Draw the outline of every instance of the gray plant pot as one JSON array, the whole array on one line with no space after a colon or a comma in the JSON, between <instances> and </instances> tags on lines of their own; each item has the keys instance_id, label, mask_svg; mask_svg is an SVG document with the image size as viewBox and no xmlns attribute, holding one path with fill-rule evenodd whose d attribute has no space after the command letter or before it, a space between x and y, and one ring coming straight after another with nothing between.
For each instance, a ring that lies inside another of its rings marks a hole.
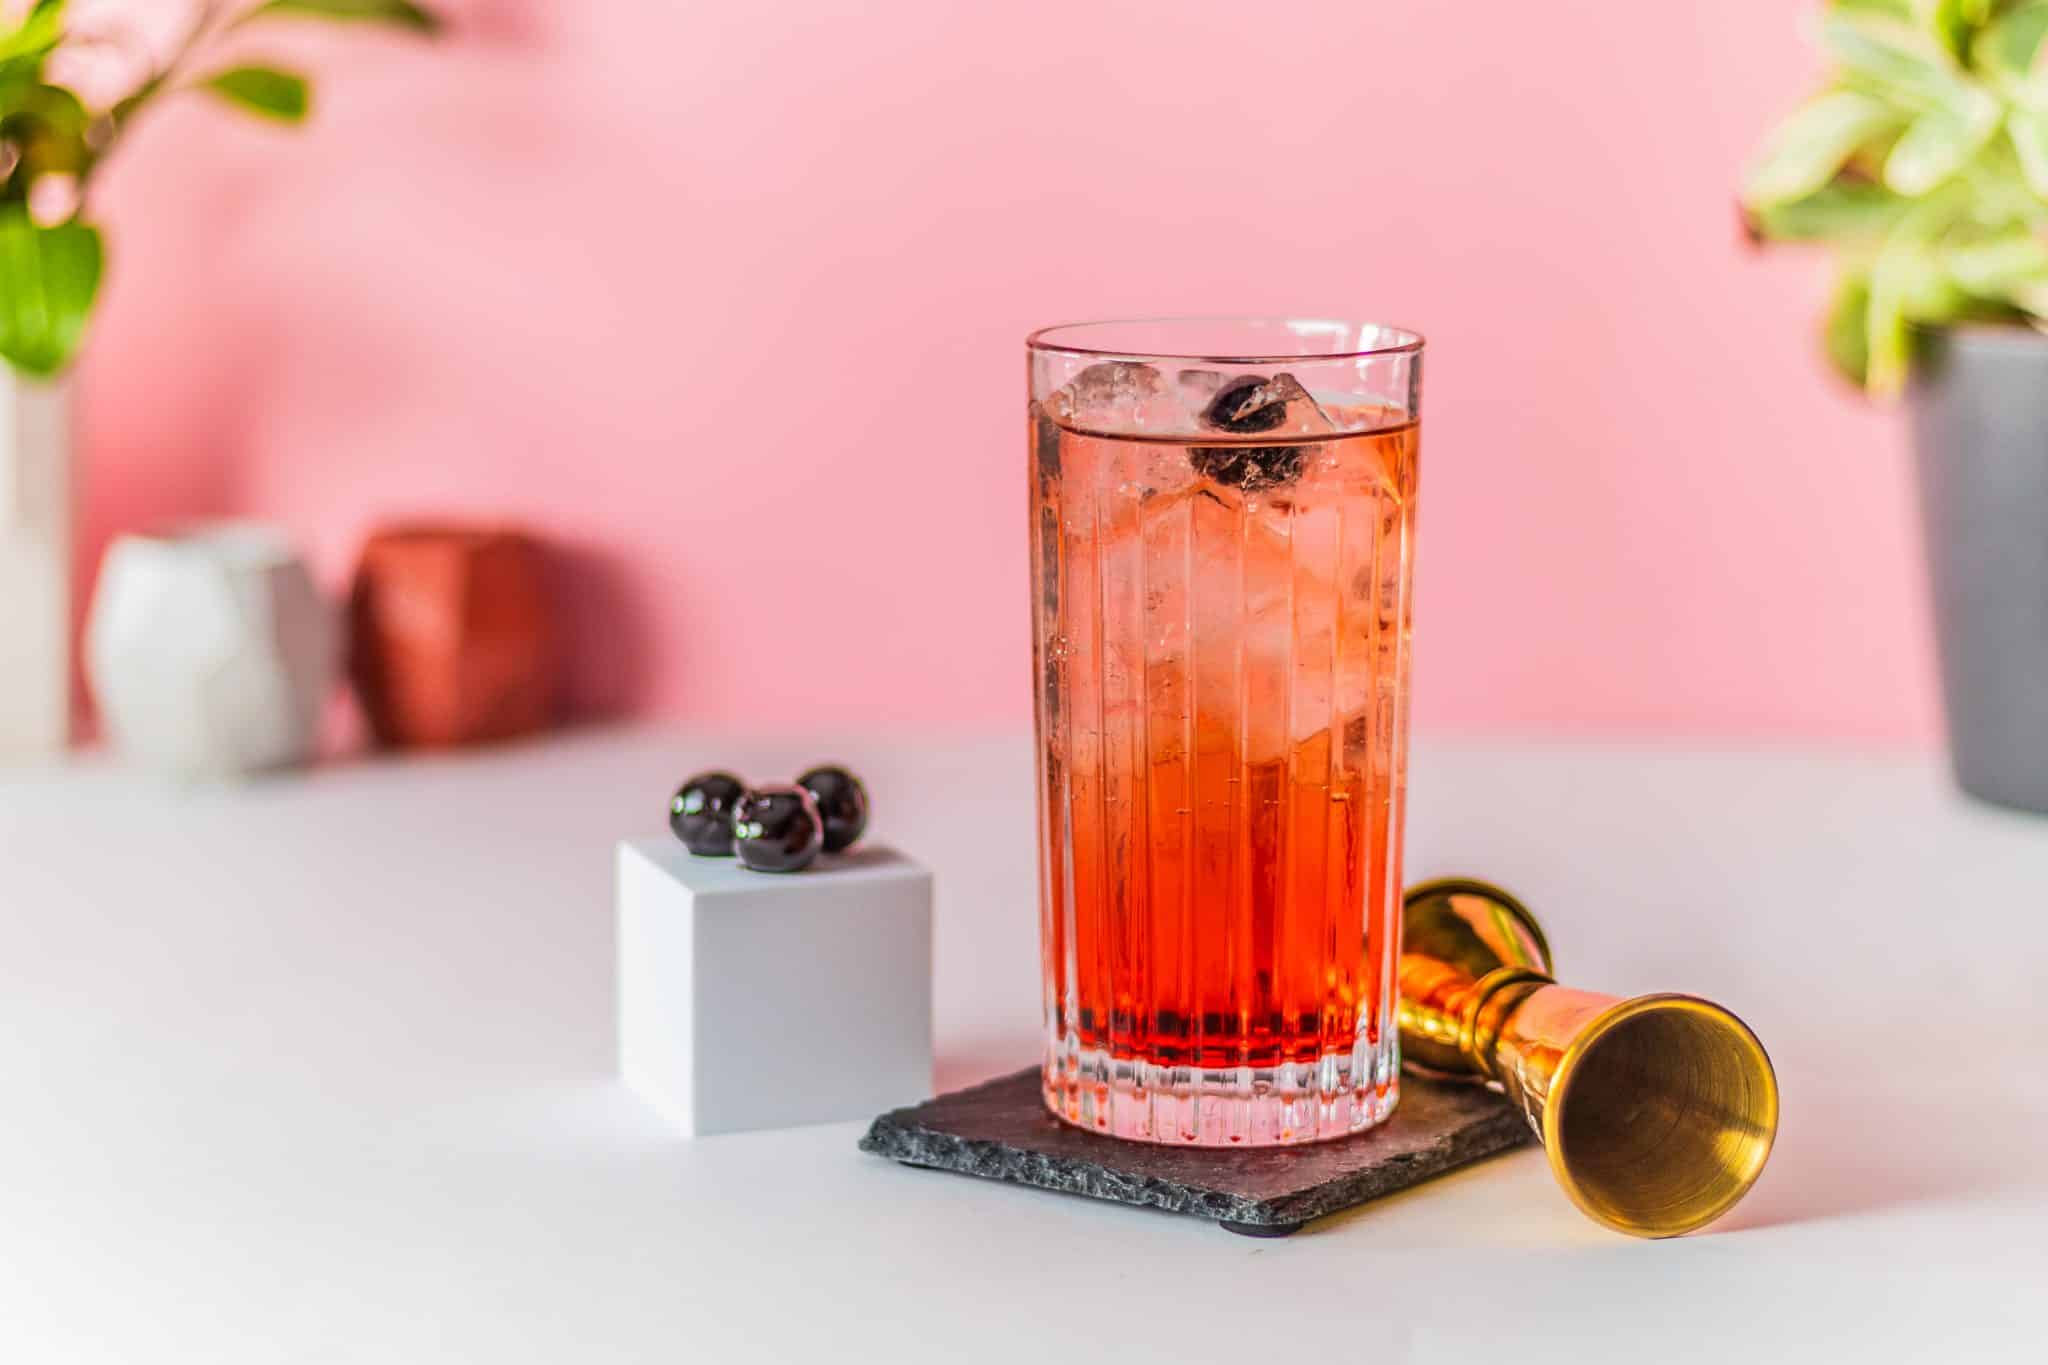
<instances>
[{"instance_id":1,"label":"gray plant pot","mask_svg":"<svg viewBox=\"0 0 2048 1365\"><path fill-rule=\"evenodd\" d=\"M1925 332L1919 338L1909 398L1942 674L1944 704L1955 776L1964 791L1990 802L2048 813L2048 337L2022 327L1984 325Z\"/></svg>"}]
</instances>

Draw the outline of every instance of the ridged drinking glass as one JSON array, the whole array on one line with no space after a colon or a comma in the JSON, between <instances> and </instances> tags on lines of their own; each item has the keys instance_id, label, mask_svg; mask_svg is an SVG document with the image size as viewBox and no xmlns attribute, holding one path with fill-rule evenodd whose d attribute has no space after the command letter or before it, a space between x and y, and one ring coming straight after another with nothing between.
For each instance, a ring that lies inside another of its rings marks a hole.
<instances>
[{"instance_id":1,"label":"ridged drinking glass","mask_svg":"<svg viewBox=\"0 0 2048 1365\"><path fill-rule=\"evenodd\" d=\"M1172 319L1054 326L1029 338L1032 586L1047 1106L1064 1121L1128 1139L1209 1146L1290 1144L1344 1136L1383 1120L1399 1097L1395 1015L1422 338L1398 327L1321 320Z\"/></svg>"}]
</instances>

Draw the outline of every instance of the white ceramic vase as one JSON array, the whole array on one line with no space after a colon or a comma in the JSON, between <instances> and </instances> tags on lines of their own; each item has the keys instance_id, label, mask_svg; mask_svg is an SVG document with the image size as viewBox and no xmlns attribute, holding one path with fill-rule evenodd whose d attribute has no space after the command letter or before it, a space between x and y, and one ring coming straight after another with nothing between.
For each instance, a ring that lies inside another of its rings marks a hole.
<instances>
[{"instance_id":1,"label":"white ceramic vase","mask_svg":"<svg viewBox=\"0 0 2048 1365\"><path fill-rule=\"evenodd\" d=\"M271 527L225 523L164 536L123 536L106 553L88 624L86 650L91 684L108 738L135 762L167 773L194 776L245 774L304 762L314 754L322 709L333 684L338 661L338 618L284 535Z\"/></svg>"},{"instance_id":2,"label":"white ceramic vase","mask_svg":"<svg viewBox=\"0 0 2048 1365\"><path fill-rule=\"evenodd\" d=\"M0 761L45 758L63 751L70 735L70 564L72 521L68 383L24 379L0 362Z\"/></svg>"}]
</instances>

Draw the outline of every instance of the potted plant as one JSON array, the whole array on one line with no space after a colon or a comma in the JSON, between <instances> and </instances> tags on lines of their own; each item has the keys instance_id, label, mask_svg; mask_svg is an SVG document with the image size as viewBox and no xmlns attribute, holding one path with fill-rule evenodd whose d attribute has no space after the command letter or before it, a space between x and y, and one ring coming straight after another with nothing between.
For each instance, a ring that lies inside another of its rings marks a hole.
<instances>
[{"instance_id":1,"label":"potted plant","mask_svg":"<svg viewBox=\"0 0 2048 1365\"><path fill-rule=\"evenodd\" d=\"M1819 39L1833 66L1825 86L1782 121L1752 166L1741 193L1746 219L1755 240L1827 243L1839 262L1839 276L1824 330L1827 353L1842 372L1878 397L1903 395L1911 416L1953 763L1963 789L1994 802L2048 812L2048 334L2048 0L1831 0L1819 16Z\"/></svg>"},{"instance_id":2,"label":"potted plant","mask_svg":"<svg viewBox=\"0 0 2048 1365\"><path fill-rule=\"evenodd\" d=\"M191 91L278 122L297 123L309 113L309 85L302 75L272 64L229 58L222 50L232 36L295 18L364 22L430 34L436 19L410 0L198 0L182 33L159 61L148 56L139 33L103 11L90 26L75 22L65 0L38 0L0 22L0 361L0 609L0 755L50 753L62 747L69 729L70 442L64 373L77 351L98 294L106 251L92 212L93 179L139 118L162 101Z\"/></svg>"}]
</instances>

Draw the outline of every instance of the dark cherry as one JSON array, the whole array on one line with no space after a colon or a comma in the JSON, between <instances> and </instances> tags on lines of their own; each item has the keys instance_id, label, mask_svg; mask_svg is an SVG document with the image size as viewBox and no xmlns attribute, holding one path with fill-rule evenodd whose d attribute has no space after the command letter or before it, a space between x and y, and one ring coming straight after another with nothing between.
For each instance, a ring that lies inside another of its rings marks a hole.
<instances>
[{"instance_id":1,"label":"dark cherry","mask_svg":"<svg viewBox=\"0 0 2048 1365\"><path fill-rule=\"evenodd\" d=\"M823 822L824 851L830 853L842 852L856 842L864 830L868 817L869 805L865 788L858 778L843 766L822 765L808 770L797 779L797 784L812 795Z\"/></svg>"},{"instance_id":2,"label":"dark cherry","mask_svg":"<svg viewBox=\"0 0 2048 1365\"><path fill-rule=\"evenodd\" d=\"M1217 483L1250 493L1291 484L1300 476L1308 445L1278 445L1254 447L1190 447L1190 460L1197 473ZM1287 394L1296 388L1284 374L1274 381L1246 375L1221 386L1204 409L1201 420L1211 428L1238 434L1254 434L1272 430L1286 420L1288 411Z\"/></svg>"},{"instance_id":3,"label":"dark cherry","mask_svg":"<svg viewBox=\"0 0 2048 1365\"><path fill-rule=\"evenodd\" d=\"M1286 420L1287 404L1283 396L1269 389L1265 380L1257 376L1246 376L1230 382L1217 391L1202 415L1203 421L1213 428L1240 434L1253 434L1271 430Z\"/></svg>"},{"instance_id":4,"label":"dark cherry","mask_svg":"<svg viewBox=\"0 0 2048 1365\"><path fill-rule=\"evenodd\" d=\"M745 793L745 784L737 777L725 771L708 771L693 776L683 783L671 800L669 819L671 829L691 853L702 856L732 856L734 849L734 808Z\"/></svg>"},{"instance_id":5,"label":"dark cherry","mask_svg":"<svg viewBox=\"0 0 2048 1365\"><path fill-rule=\"evenodd\" d=\"M1236 446L1191 447L1189 453L1191 463L1197 473L1217 483L1251 492L1291 484L1299 477L1306 454L1317 447L1311 445L1260 447Z\"/></svg>"},{"instance_id":6,"label":"dark cherry","mask_svg":"<svg viewBox=\"0 0 2048 1365\"><path fill-rule=\"evenodd\" d=\"M811 794L796 785L772 785L749 791L741 797L734 811L734 848L743 866L756 871L783 873L800 871L814 861L823 844L823 822Z\"/></svg>"}]
</instances>

